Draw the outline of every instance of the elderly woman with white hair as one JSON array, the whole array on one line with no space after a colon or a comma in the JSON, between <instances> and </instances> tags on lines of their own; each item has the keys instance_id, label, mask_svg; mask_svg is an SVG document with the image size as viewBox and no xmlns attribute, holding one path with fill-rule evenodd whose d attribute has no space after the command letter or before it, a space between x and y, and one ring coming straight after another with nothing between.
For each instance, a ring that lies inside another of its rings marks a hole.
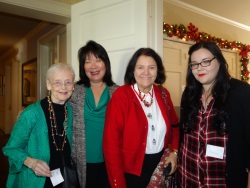
<instances>
[{"instance_id":1,"label":"elderly woman with white hair","mask_svg":"<svg viewBox=\"0 0 250 188\"><path fill-rule=\"evenodd\" d=\"M7 183L7 187L24 188L63 187L63 183L53 186L50 178L52 175L51 171L57 169L59 170L63 165L70 166L71 164L71 153L72 131L73 120L72 115L72 110L67 101L70 97L74 89L74 83L75 75L73 69L69 64L58 63L53 65L47 70L46 84L49 95L37 102L28 106L20 115L14 126L9 140L7 144L3 149L4 155L8 157L10 168Z\"/></svg>"}]
</instances>

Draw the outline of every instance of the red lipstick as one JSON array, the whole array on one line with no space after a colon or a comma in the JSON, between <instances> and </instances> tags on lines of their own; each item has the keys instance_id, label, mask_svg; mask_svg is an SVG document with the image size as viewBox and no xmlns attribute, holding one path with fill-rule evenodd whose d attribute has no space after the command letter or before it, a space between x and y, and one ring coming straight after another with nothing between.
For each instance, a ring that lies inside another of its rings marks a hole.
<instances>
[{"instance_id":1,"label":"red lipstick","mask_svg":"<svg viewBox=\"0 0 250 188\"><path fill-rule=\"evenodd\" d=\"M198 74L198 76L202 77L206 74Z\"/></svg>"}]
</instances>

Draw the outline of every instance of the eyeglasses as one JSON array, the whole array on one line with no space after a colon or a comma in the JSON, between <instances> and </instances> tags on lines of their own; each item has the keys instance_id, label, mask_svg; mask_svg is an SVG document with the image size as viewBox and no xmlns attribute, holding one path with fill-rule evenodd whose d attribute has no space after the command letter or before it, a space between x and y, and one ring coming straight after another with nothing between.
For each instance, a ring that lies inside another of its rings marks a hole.
<instances>
[{"instance_id":1,"label":"eyeglasses","mask_svg":"<svg viewBox=\"0 0 250 188\"><path fill-rule=\"evenodd\" d=\"M62 87L63 84L65 87L69 87L73 85L73 82L71 81L63 81L65 82L60 81L56 81L50 84L58 88L61 87Z\"/></svg>"},{"instance_id":2,"label":"eyeglasses","mask_svg":"<svg viewBox=\"0 0 250 188\"><path fill-rule=\"evenodd\" d=\"M200 64L202 67L206 67L210 65L212 60L213 60L217 57L213 57L212 59L208 60L203 60L202 62L198 63L193 62L192 64L192 61L189 65L190 69L192 69L193 70L198 68Z\"/></svg>"}]
</instances>

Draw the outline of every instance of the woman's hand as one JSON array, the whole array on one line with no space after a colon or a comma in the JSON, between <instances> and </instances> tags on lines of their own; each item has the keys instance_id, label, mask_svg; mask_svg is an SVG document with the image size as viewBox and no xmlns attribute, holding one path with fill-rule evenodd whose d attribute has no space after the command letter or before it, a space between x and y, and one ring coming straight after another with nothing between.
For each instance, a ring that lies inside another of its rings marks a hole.
<instances>
[{"instance_id":1,"label":"woman's hand","mask_svg":"<svg viewBox=\"0 0 250 188\"><path fill-rule=\"evenodd\" d=\"M176 171L177 167L177 152L176 151L172 151L169 155L168 160L167 160L165 165L164 166L164 167L168 166L169 163L171 163L172 167L170 174L170 175L174 173Z\"/></svg>"},{"instance_id":2,"label":"woman's hand","mask_svg":"<svg viewBox=\"0 0 250 188\"><path fill-rule=\"evenodd\" d=\"M34 171L34 173L38 176L42 176L51 177L51 172L49 166L43 161L29 157L27 157L27 158L24 162L25 165Z\"/></svg>"}]
</instances>

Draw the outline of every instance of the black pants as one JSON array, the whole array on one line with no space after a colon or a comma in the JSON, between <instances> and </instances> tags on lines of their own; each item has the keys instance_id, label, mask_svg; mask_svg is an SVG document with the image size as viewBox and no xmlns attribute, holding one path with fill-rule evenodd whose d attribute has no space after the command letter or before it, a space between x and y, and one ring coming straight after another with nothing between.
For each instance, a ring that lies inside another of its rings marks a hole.
<instances>
[{"instance_id":1,"label":"black pants","mask_svg":"<svg viewBox=\"0 0 250 188\"><path fill-rule=\"evenodd\" d=\"M141 176L137 176L132 174L125 173L125 176L127 188L146 188L155 169L160 161L162 155L164 150L162 150L162 151L156 154L146 154L144 158L142 169Z\"/></svg>"},{"instance_id":2,"label":"black pants","mask_svg":"<svg viewBox=\"0 0 250 188\"><path fill-rule=\"evenodd\" d=\"M106 188L110 187L109 184L106 168L104 161L103 163L87 163L86 182L86 187L84 188Z\"/></svg>"}]
</instances>

